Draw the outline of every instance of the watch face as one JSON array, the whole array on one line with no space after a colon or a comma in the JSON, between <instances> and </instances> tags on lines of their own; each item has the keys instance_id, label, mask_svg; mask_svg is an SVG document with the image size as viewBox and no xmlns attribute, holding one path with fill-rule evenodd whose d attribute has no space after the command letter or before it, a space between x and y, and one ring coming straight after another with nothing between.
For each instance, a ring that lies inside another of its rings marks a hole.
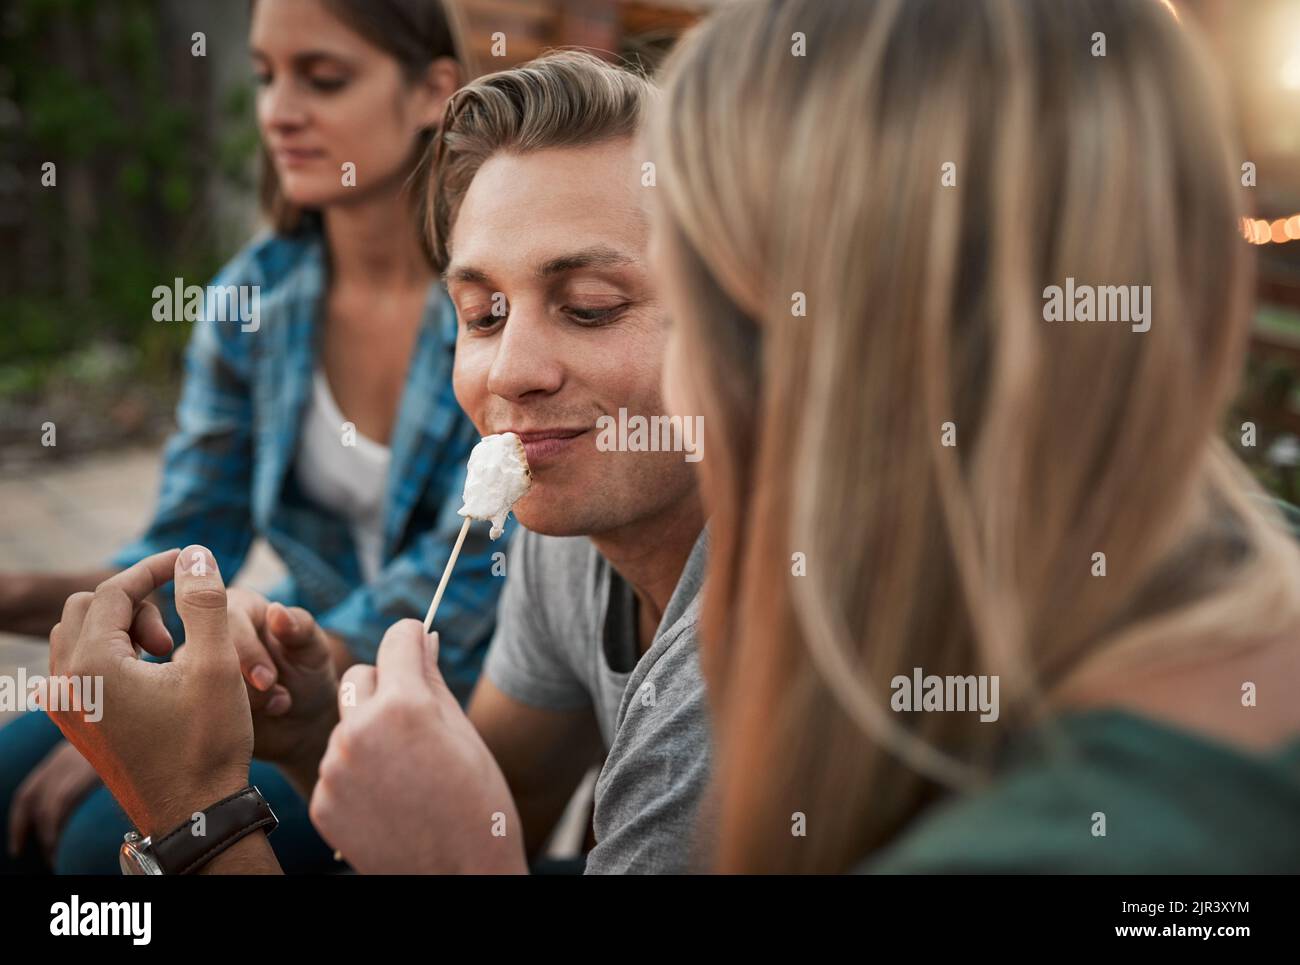
<instances>
[{"instance_id":1,"label":"watch face","mask_svg":"<svg viewBox=\"0 0 1300 965\"><path fill-rule=\"evenodd\" d=\"M161 875L162 871L154 857L146 850L150 842L146 838L142 843L137 834L133 832L127 836L120 850L119 862L121 870L124 875Z\"/></svg>"},{"instance_id":2,"label":"watch face","mask_svg":"<svg viewBox=\"0 0 1300 965\"><path fill-rule=\"evenodd\" d=\"M135 852L125 845L121 848L119 861L122 874L127 875L138 875L145 874L136 857Z\"/></svg>"}]
</instances>

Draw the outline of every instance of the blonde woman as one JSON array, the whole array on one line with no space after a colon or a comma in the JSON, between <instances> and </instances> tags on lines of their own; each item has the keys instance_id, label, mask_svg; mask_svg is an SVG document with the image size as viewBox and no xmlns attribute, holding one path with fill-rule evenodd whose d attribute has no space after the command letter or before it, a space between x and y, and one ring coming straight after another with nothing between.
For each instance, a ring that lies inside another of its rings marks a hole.
<instances>
[{"instance_id":1,"label":"blonde woman","mask_svg":"<svg viewBox=\"0 0 1300 965\"><path fill-rule=\"evenodd\" d=\"M764 0L730 6L691 36L673 56L649 151L658 166L655 262L675 324L664 381L672 408L703 415L709 442L701 474L712 529L702 654L716 728L717 868L727 871L1300 871L1300 649L1300 558L1271 509L1217 436L1246 342L1253 269L1236 227L1246 205L1221 97L1196 38L1156 0L841 0ZM1125 287L1129 317L1051 322L1051 288Z\"/></svg>"}]
</instances>

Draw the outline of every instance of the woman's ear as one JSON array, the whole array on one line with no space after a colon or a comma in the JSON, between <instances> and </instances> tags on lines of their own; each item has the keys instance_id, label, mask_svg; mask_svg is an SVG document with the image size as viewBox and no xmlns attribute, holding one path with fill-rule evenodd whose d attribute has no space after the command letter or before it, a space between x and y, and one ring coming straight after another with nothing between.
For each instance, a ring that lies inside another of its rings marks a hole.
<instances>
[{"instance_id":1,"label":"woman's ear","mask_svg":"<svg viewBox=\"0 0 1300 965\"><path fill-rule=\"evenodd\" d=\"M435 128L440 125L447 101L464 84L464 71L460 62L454 58L444 56L433 60L427 69L422 85L426 94L426 103L421 112L421 128Z\"/></svg>"}]
</instances>

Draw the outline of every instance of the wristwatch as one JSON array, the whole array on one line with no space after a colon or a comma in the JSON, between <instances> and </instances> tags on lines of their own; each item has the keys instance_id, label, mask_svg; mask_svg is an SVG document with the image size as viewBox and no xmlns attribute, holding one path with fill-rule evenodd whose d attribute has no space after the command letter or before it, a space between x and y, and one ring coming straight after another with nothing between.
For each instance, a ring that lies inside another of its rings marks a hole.
<instances>
[{"instance_id":1,"label":"wristwatch","mask_svg":"<svg viewBox=\"0 0 1300 965\"><path fill-rule=\"evenodd\" d=\"M262 828L269 834L278 826L278 819L256 786L249 786L214 804L157 840L152 837L142 837L135 829L127 833L120 852L120 867L124 875L165 875L192 874L242 838Z\"/></svg>"}]
</instances>

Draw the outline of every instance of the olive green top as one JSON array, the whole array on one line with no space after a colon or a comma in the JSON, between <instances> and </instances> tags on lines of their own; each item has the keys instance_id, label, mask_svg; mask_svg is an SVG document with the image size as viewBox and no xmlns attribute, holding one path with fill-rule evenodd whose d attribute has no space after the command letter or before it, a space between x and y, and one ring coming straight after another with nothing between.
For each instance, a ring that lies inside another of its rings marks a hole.
<instances>
[{"instance_id":1,"label":"olive green top","mask_svg":"<svg viewBox=\"0 0 1300 965\"><path fill-rule=\"evenodd\" d=\"M876 873L1300 873L1300 736L1270 754L1253 754L1179 728L1124 711L1109 709L1063 715L1052 729L1063 741L1021 739L989 786L944 803L925 813L900 839L861 864L857 871Z\"/></svg>"}]
</instances>

